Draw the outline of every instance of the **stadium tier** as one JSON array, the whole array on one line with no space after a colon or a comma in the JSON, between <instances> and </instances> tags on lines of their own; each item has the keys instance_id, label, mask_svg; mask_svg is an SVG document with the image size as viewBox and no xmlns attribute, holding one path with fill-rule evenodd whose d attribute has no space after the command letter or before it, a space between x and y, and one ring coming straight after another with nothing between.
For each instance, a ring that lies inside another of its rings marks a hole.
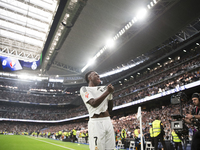
<instances>
[{"instance_id":1,"label":"stadium tier","mask_svg":"<svg viewBox=\"0 0 200 150\"><path fill-rule=\"evenodd\" d=\"M194 0L185 1L169 0L151 0L135 1L125 0L121 1L111 0L107 1L91 0L41 0L29 1L15 0L11 2L7 0L0 0L1 15L0 20L0 149L6 150L41 149L59 149L82 150L93 149L98 150L113 149L115 145L117 149L135 149L140 150L144 145L144 149L169 149L178 148L188 150L192 147L200 147L194 145L194 140L200 132L199 114L200 114L199 104L200 82L200 1ZM115 130L113 134L112 125Z\"/></svg>"}]
</instances>

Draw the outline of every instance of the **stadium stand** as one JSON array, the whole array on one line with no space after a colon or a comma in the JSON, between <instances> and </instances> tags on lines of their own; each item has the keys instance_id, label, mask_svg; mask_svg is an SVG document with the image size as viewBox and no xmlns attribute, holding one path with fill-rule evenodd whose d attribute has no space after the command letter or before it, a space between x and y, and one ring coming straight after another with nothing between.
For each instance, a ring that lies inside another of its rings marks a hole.
<instances>
[{"instance_id":1,"label":"stadium stand","mask_svg":"<svg viewBox=\"0 0 200 150\"><path fill-rule=\"evenodd\" d=\"M172 97L179 92L184 92L187 96L187 100L182 104L183 116L192 111L193 105L191 100L191 96L194 91L200 93L200 47L199 43L200 35L200 19L194 16L193 21L186 25L191 29L179 31L174 29L173 36L172 33L161 39L157 36L160 45L155 47L156 44L147 46L145 50L143 49L144 54L140 54L146 58L141 60L139 54L135 53L138 57L128 60L131 65L136 60L140 63L134 67L126 69L121 72L107 76L101 78L103 86L110 83L114 86L113 101L114 107L112 112L110 113L115 132L116 144L121 140L121 131L124 126L127 134L126 140L123 146L128 149L130 141L135 141L135 131L140 124L137 118L137 110L138 106L142 106L142 129L146 141L150 141L150 124L155 120L156 116L160 117L164 127L165 134L164 138L168 147L172 140L172 131L171 122L176 121L172 116L180 114L180 104L173 105L170 101ZM65 39L74 25L68 26L69 22L62 21L61 25L53 26L56 30L62 30L59 28L66 28L64 37L62 34L62 41L57 42L61 45L53 46L54 52L50 51L45 44L42 58L45 59L41 65L40 76L48 76L49 81L37 81L21 80L13 76L6 77L4 71L0 75L0 134L6 134L10 133L18 135L24 135L55 139L65 141L84 143L88 144L88 112L81 98L79 91L81 87L86 85L83 74L78 73L76 69L60 62L55 61L56 56L64 54L62 45ZM136 37L129 38L134 33L128 32L129 26L134 20L122 29L119 34L129 37L128 41L122 41L127 38L121 38L121 43L117 47L132 49L122 46L130 43ZM152 16L158 14L164 15L165 11L161 6L165 6L169 9L178 2L166 2L161 5L156 5L157 0L155 0L148 4L149 8L155 2L155 8L161 8L151 14ZM80 0L76 9L77 11L70 20L74 23L83 8L86 4L87 0ZM191 143L192 137L197 130L194 125L187 125L188 133L185 143ZM59 75L55 75L55 71L52 67L62 69L63 83L55 82L49 79L59 79ZM71 79L67 80L68 75L70 76L69 72L73 72L82 79L80 83L72 82L71 84ZM98 60L103 60L108 57L112 60L115 53L106 51ZM125 68L123 64L119 67L114 68L108 65L107 71L121 68ZM70 7L66 7L71 12L73 7L74 0L69 2ZM105 65L102 61L99 65L102 71ZM76 130L76 139L72 138L73 130ZM50 41L55 44L52 39L47 40L50 48ZM60 4L65 3L64 0L60 0ZM61 5L57 9L64 9ZM0 48L2 53L6 50L4 49ZM50 34L55 36L56 31ZM81 49L81 54L83 54L84 49ZM11 62L11 67L15 64ZM137 30L134 27L132 31ZM67 17L63 14L67 19L71 14ZM193 31L194 27L197 30ZM16 52L9 52L13 53L18 54ZM181 2L187 4L188 2Z\"/></svg>"}]
</instances>

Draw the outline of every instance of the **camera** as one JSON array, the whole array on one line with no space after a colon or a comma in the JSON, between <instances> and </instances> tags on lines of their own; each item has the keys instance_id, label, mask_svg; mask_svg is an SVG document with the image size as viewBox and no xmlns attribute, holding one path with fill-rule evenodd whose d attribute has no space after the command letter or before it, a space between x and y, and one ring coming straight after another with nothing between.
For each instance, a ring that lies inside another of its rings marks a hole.
<instances>
[{"instance_id":1,"label":"camera","mask_svg":"<svg viewBox=\"0 0 200 150\"><path fill-rule=\"evenodd\" d=\"M172 121L171 124L171 129L174 130L179 137L180 138L185 135L188 135L188 131L189 131L188 127L187 127L182 119L183 118L186 116L178 115L173 115L171 116L173 119L177 119L177 121Z\"/></svg>"},{"instance_id":2,"label":"camera","mask_svg":"<svg viewBox=\"0 0 200 150\"><path fill-rule=\"evenodd\" d=\"M171 104L181 104L183 102L188 101L187 96L184 92L180 92L171 96ZM182 110L181 111L182 113Z\"/></svg>"},{"instance_id":3,"label":"camera","mask_svg":"<svg viewBox=\"0 0 200 150\"><path fill-rule=\"evenodd\" d=\"M188 100L187 97L187 96L184 92L180 92L171 96L171 104L180 104L180 114L175 115L171 115L172 118L175 119L176 119L176 121L172 121L171 124L171 129L174 130L179 137L181 139L183 139L181 138L188 135L189 128L188 130L188 128L185 124L182 118L185 118L185 116L183 116L182 111L182 102L184 102Z\"/></svg>"}]
</instances>

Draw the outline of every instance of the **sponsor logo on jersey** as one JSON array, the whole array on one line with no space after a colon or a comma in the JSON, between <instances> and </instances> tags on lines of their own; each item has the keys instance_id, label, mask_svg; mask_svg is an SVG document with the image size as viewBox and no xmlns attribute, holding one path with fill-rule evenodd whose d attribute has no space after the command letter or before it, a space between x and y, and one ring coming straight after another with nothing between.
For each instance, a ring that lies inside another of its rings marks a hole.
<instances>
[{"instance_id":1,"label":"sponsor logo on jersey","mask_svg":"<svg viewBox=\"0 0 200 150\"><path fill-rule=\"evenodd\" d=\"M89 97L89 93L87 91L85 94L86 99L87 98Z\"/></svg>"}]
</instances>

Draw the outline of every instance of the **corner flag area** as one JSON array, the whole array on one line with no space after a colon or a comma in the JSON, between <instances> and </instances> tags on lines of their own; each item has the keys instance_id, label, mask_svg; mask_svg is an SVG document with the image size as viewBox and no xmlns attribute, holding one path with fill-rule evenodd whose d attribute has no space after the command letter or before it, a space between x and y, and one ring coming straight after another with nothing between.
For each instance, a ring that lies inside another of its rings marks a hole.
<instances>
[{"instance_id":1,"label":"corner flag area","mask_svg":"<svg viewBox=\"0 0 200 150\"><path fill-rule=\"evenodd\" d=\"M0 135L0 150L89 150L89 146L87 145L75 143L68 142L64 142L50 139L44 138L38 138L30 136L14 135Z\"/></svg>"}]
</instances>

